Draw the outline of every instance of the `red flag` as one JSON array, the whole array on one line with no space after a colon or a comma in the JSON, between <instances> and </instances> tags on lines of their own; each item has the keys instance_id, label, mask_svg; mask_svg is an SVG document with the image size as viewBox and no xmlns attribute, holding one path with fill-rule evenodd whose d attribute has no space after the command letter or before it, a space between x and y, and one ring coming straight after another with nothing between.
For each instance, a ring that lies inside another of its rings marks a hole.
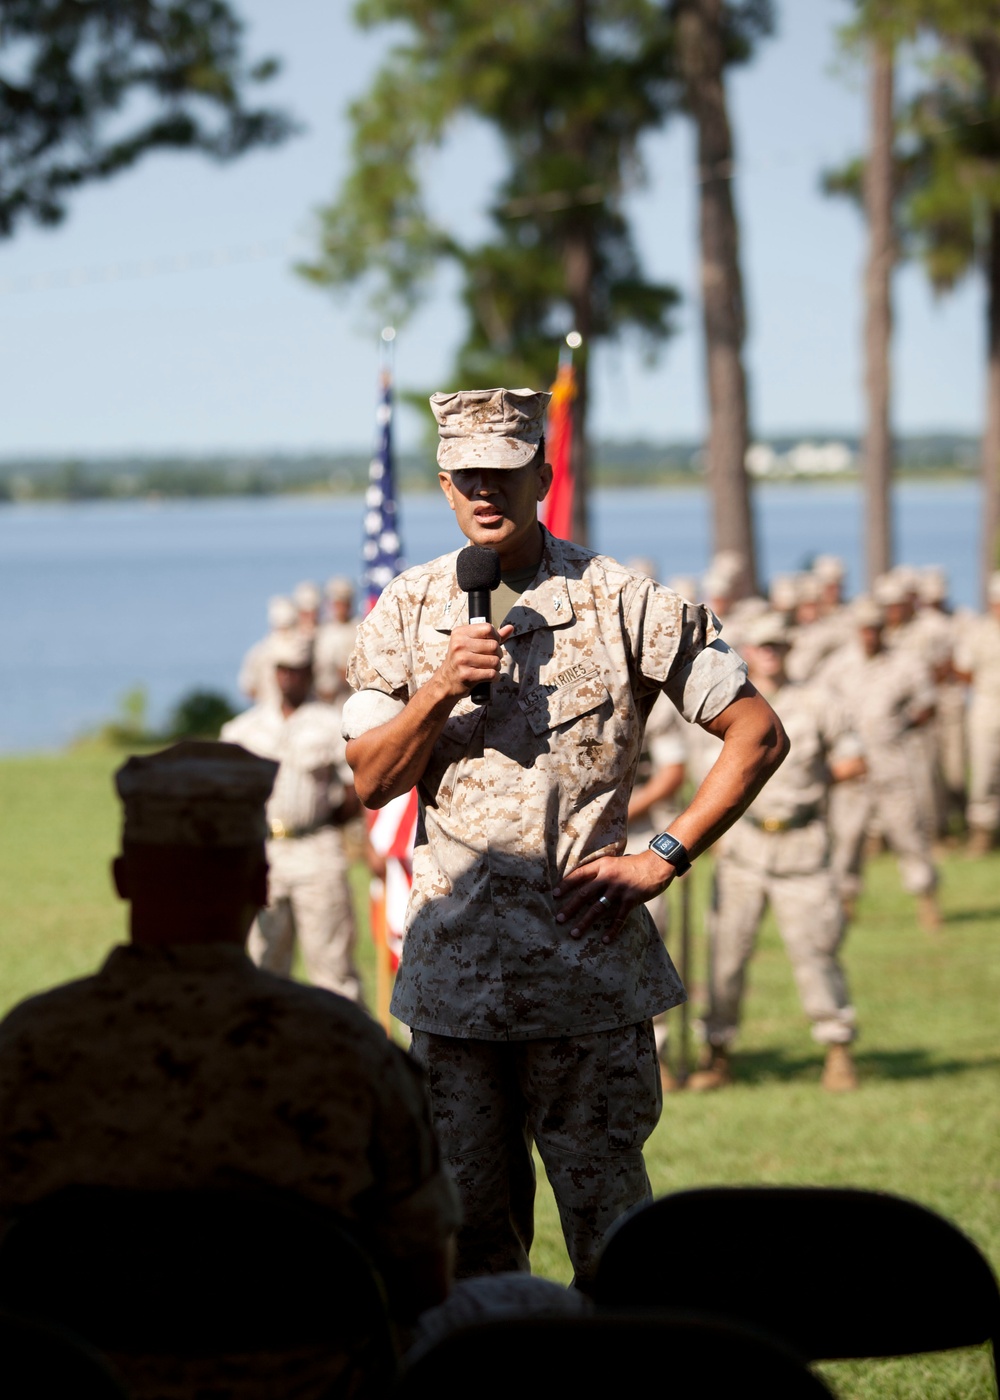
<instances>
[{"instance_id":1,"label":"red flag","mask_svg":"<svg viewBox=\"0 0 1000 1400\"><path fill-rule=\"evenodd\" d=\"M549 404L546 437L547 458L553 469L552 485L541 509L541 521L553 535L565 539L572 538L572 525L574 486L571 464L572 427L572 404L577 392L575 371L571 363L562 363L559 368Z\"/></svg>"},{"instance_id":2,"label":"red flag","mask_svg":"<svg viewBox=\"0 0 1000 1400\"><path fill-rule=\"evenodd\" d=\"M391 959L391 967L395 972L402 950L406 908L413 879L412 868L412 855L418 812L417 789L393 799L379 810L368 812L368 837L374 851L385 860L386 871L384 881L372 880L372 901L380 900L382 906L377 917L372 919L373 928L383 933Z\"/></svg>"}]
</instances>

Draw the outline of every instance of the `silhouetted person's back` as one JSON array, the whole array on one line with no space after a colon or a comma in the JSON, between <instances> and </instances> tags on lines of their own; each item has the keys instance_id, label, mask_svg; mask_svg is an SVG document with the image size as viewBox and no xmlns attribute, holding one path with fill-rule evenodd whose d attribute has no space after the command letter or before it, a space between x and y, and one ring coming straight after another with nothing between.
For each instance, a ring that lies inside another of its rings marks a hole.
<instances>
[{"instance_id":1,"label":"silhouetted person's back","mask_svg":"<svg viewBox=\"0 0 1000 1400\"><path fill-rule=\"evenodd\" d=\"M447 1290L450 1240L457 1217L451 1187L441 1172L419 1072L364 1013L339 996L261 972L242 949L250 923L267 898L263 808L277 766L233 745L184 743L155 756L130 759L116 778L125 806L123 853L114 863L115 886L131 904L131 944L113 949L100 972L21 1003L0 1026L0 1213L3 1217L65 1185L90 1184L157 1189L267 1185L285 1188L337 1213L354 1231L384 1274L395 1315L405 1318L442 1299Z\"/></svg>"}]
</instances>

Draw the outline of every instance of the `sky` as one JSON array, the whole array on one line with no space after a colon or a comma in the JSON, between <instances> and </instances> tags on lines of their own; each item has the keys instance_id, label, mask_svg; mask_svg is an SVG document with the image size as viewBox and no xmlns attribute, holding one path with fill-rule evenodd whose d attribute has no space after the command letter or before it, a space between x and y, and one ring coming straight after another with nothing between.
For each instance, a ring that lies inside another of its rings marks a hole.
<instances>
[{"instance_id":1,"label":"sky","mask_svg":"<svg viewBox=\"0 0 1000 1400\"><path fill-rule=\"evenodd\" d=\"M0 455L367 450L372 442L380 324L360 298L332 294L302 281L292 267L315 247L315 210L331 198L349 166L347 105L367 87L393 40L388 31L358 32L346 0L232 0L246 21L250 55L274 54L283 61L281 77L259 93L299 119L302 135L223 167L191 154L157 154L110 182L85 188L72 197L67 220L54 231L27 225L0 246ZM731 74L729 92L737 149L736 186L750 329L747 351L753 429L758 434L858 432L862 424L860 337L863 226L853 207L820 194L820 172L863 149L865 80L839 58L834 31L850 13L845 0L777 0L778 28L750 65ZM684 295L676 334L652 369L627 345L601 347L594 357L593 431L600 438L670 441L700 439L706 419L697 295L696 213L692 131L680 118L645 142L646 185L628 194L626 205L648 276L674 283ZM895 425L898 432L978 431L983 393L984 292L975 276L946 299L934 299L919 268L905 266L896 277ZM501 153L490 130L465 121L425 165L431 211L463 236L485 231L484 211L501 169ZM454 276L444 273L394 344L400 389L443 382L463 332ZM403 448L419 445L424 427L416 410L401 409L398 440ZM203 265L157 272L184 259Z\"/></svg>"}]
</instances>

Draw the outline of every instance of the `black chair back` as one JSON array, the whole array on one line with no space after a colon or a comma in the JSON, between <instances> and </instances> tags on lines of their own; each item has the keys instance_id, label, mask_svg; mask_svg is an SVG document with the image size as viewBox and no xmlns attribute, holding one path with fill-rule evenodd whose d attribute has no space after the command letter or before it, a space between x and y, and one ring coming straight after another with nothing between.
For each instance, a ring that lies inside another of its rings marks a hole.
<instances>
[{"instance_id":1,"label":"black chair back","mask_svg":"<svg viewBox=\"0 0 1000 1400\"><path fill-rule=\"evenodd\" d=\"M23 1210L0 1245L0 1306L66 1326L102 1351L122 1355L157 1354L194 1357L283 1352L316 1346L353 1358L387 1383L396 1368L382 1284L364 1251L329 1213L281 1192L140 1191L71 1186Z\"/></svg>"},{"instance_id":2,"label":"black chair back","mask_svg":"<svg viewBox=\"0 0 1000 1400\"><path fill-rule=\"evenodd\" d=\"M56 1397L70 1397L74 1400L128 1400L127 1391L103 1359L80 1339L60 1329L20 1316L0 1311L0 1390L5 1400L52 1400Z\"/></svg>"},{"instance_id":3,"label":"black chair back","mask_svg":"<svg viewBox=\"0 0 1000 1400\"><path fill-rule=\"evenodd\" d=\"M594 1296L608 1307L686 1307L734 1319L781 1337L808 1360L899 1356L993 1342L995 1368L1000 1334L1000 1292L990 1266L976 1246L953 1224L919 1204L896 1196L857 1189L764 1186L702 1188L665 1197L627 1216L610 1236L599 1264Z\"/></svg>"},{"instance_id":4,"label":"black chair back","mask_svg":"<svg viewBox=\"0 0 1000 1400\"><path fill-rule=\"evenodd\" d=\"M674 1400L732 1400L736 1396L759 1394L771 1400L828 1400L832 1393L794 1354L769 1338L707 1318L680 1314L651 1317L608 1314L589 1317L499 1320L458 1330L431 1347L401 1374L393 1400L467 1400L470 1394L481 1400L553 1400L553 1396L600 1397L604 1400L650 1386L663 1386Z\"/></svg>"}]
</instances>

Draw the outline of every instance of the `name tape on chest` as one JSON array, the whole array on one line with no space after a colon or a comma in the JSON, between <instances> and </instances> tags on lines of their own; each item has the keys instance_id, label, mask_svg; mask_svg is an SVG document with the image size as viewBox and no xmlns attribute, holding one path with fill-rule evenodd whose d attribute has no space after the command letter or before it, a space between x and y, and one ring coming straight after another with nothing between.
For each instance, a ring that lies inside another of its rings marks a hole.
<instances>
[{"instance_id":1,"label":"name tape on chest","mask_svg":"<svg viewBox=\"0 0 1000 1400\"><path fill-rule=\"evenodd\" d=\"M589 666L579 663L562 670L552 681L540 683L539 689L546 695L550 695L567 685L584 680L598 674L598 667L594 665Z\"/></svg>"}]
</instances>

